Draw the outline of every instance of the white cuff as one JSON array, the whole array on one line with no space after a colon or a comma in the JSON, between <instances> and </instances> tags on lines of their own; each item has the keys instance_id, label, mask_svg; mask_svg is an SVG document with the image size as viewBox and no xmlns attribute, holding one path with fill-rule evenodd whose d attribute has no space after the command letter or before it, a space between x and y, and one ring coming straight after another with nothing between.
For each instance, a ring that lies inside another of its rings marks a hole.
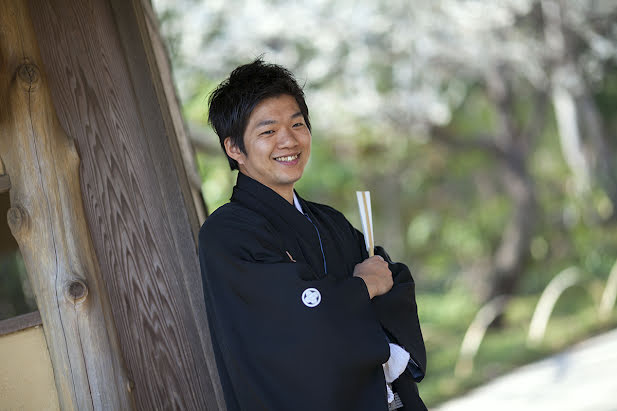
<instances>
[{"instance_id":1,"label":"white cuff","mask_svg":"<svg viewBox=\"0 0 617 411\"><path fill-rule=\"evenodd\" d=\"M384 373L385 379L387 383L391 383L395 380L404 372L407 367L408 363L410 359L410 354L403 348L396 344L390 343L390 356L387 362L383 366Z\"/></svg>"}]
</instances>

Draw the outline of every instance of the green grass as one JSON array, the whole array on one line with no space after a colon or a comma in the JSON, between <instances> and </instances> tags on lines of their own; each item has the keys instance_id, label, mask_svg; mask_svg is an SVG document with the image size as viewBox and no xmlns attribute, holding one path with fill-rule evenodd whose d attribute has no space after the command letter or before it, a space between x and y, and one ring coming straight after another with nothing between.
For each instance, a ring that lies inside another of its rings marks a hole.
<instances>
[{"instance_id":1,"label":"green grass","mask_svg":"<svg viewBox=\"0 0 617 411\"><path fill-rule=\"evenodd\" d=\"M539 296L533 295L514 297L506 309L503 328L488 330L475 358L473 372L466 377L455 377L454 371L464 333L478 309L465 294L433 295L429 294L417 295L419 312L427 349L428 363L427 375L419 385L420 393L427 406L432 407L449 399L463 394L473 388L489 382L495 378L523 365L561 351L580 341L617 326L617 318L615 314L604 324L598 320L595 301L584 289L578 290L574 288L565 292L556 305L550 319L542 342L537 347L528 347L526 341L529 324Z\"/></svg>"}]
</instances>

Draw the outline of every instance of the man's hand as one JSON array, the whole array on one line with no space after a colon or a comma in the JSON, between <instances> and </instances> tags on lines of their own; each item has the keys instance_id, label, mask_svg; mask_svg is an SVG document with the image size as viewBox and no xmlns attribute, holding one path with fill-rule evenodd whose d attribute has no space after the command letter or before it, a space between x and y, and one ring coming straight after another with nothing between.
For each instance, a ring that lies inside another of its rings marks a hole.
<instances>
[{"instance_id":1,"label":"man's hand","mask_svg":"<svg viewBox=\"0 0 617 411\"><path fill-rule=\"evenodd\" d=\"M354 269L353 276L362 278L366 285L371 299L376 296L382 295L388 292L392 288L393 284L392 273L389 268L387 262L380 256L376 255L365 260L361 263L356 265Z\"/></svg>"}]
</instances>

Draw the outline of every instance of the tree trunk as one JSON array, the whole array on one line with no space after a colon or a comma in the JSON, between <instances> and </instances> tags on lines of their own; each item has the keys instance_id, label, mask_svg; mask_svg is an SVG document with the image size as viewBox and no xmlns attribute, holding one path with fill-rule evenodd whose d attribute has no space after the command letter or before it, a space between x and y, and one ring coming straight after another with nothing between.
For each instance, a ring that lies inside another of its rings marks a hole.
<instances>
[{"instance_id":1,"label":"tree trunk","mask_svg":"<svg viewBox=\"0 0 617 411\"><path fill-rule=\"evenodd\" d=\"M611 221L617 221L617 213L615 209L617 208L617 166L614 160L615 156L604 132L604 127L596 104L586 87L585 92L581 97L578 105L581 115L583 127L589 140L588 149L586 151L591 158L590 159L597 182L598 186L602 188L611 201L613 207L613 211L610 217Z\"/></svg>"},{"instance_id":2,"label":"tree trunk","mask_svg":"<svg viewBox=\"0 0 617 411\"><path fill-rule=\"evenodd\" d=\"M511 200L513 208L512 215L502 235L500 243L492 259L487 287L482 296L482 301L489 301L496 297L504 295L509 296L513 294L524 272L524 267L527 259L537 217L537 205L533 182L527 171L527 167L524 160L519 155L513 155L504 167L503 176L504 186Z\"/></svg>"},{"instance_id":3,"label":"tree trunk","mask_svg":"<svg viewBox=\"0 0 617 411\"><path fill-rule=\"evenodd\" d=\"M487 280L482 282L478 289L478 293L482 301L489 301L499 296L509 296L514 293L523 274L537 217L537 204L533 180L529 173L526 160L531 138L536 136L523 133L523 127L517 126L514 116L512 87L502 74L496 72L490 74L487 78L489 94L495 105L499 120L499 125L496 137L497 145L502 148L501 162L503 183L507 194L510 198L513 209L510 219L504 231L485 275ZM497 317L496 324L501 320Z\"/></svg>"},{"instance_id":4,"label":"tree trunk","mask_svg":"<svg viewBox=\"0 0 617 411\"><path fill-rule=\"evenodd\" d=\"M562 151L575 180L578 193L585 194L594 184L604 190L612 203L613 209L617 207L617 168L611 148L607 142L601 118L586 81L576 62L576 49L565 32L563 19L564 7L562 1L550 0L541 0L544 25L544 36L552 58L551 81L553 105L555 112ZM610 218L617 222L617 214L614 210Z\"/></svg>"}]
</instances>

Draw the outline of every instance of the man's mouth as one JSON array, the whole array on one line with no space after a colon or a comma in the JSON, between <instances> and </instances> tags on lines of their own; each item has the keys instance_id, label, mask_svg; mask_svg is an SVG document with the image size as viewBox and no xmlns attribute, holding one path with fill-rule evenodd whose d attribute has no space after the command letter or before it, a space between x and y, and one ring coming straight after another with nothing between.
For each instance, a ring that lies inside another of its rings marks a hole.
<instances>
[{"instance_id":1,"label":"man's mouth","mask_svg":"<svg viewBox=\"0 0 617 411\"><path fill-rule=\"evenodd\" d=\"M273 159L279 162L291 162L295 160L299 157L299 154L294 154L296 155L283 156L279 157L276 157Z\"/></svg>"}]
</instances>

